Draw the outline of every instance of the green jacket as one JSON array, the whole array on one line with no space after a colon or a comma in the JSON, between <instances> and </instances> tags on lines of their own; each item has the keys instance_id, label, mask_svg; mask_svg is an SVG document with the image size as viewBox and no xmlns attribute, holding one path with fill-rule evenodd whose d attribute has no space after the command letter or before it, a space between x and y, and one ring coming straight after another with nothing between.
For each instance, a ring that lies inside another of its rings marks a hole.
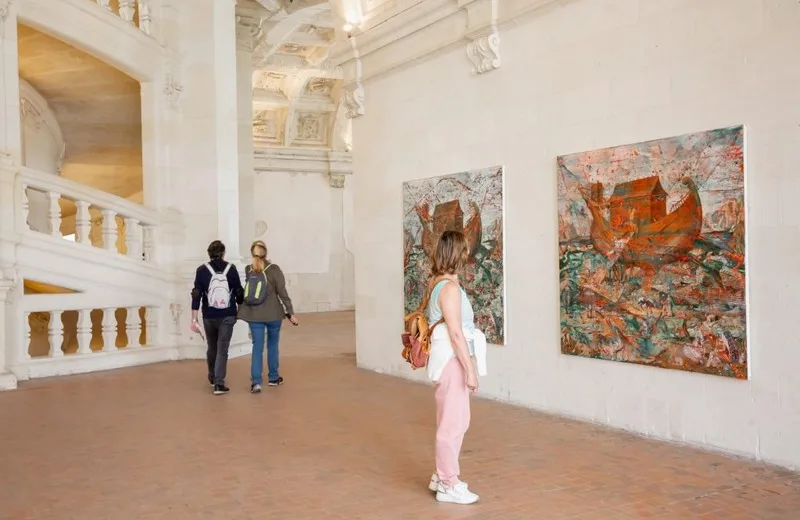
<instances>
[{"instance_id":1,"label":"green jacket","mask_svg":"<svg viewBox=\"0 0 800 520\"><path fill-rule=\"evenodd\" d=\"M238 318L244 321L260 323L282 320L286 315L290 316L294 314L292 303L287 291L285 279L283 272L277 264L268 264L266 271L266 275L268 287L267 299L261 305L255 306L250 306L243 302L239 307ZM245 280L251 269L251 265L245 266Z\"/></svg>"}]
</instances>

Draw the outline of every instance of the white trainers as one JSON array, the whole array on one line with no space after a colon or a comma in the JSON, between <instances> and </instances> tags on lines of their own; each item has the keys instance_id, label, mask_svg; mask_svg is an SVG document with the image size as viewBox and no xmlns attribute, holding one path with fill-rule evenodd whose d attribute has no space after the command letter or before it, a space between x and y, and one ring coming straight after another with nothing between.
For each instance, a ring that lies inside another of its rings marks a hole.
<instances>
[{"instance_id":1,"label":"white trainers","mask_svg":"<svg viewBox=\"0 0 800 520\"><path fill-rule=\"evenodd\" d=\"M459 482L452 487L446 488L440 483L436 496L437 501L441 502L466 505L475 503L479 500L479 496L469 490L466 483L462 482Z\"/></svg>"},{"instance_id":2,"label":"white trainers","mask_svg":"<svg viewBox=\"0 0 800 520\"><path fill-rule=\"evenodd\" d=\"M440 480L437 473L433 473L428 486L430 491L437 492L441 490L444 490L441 484Z\"/></svg>"}]
</instances>

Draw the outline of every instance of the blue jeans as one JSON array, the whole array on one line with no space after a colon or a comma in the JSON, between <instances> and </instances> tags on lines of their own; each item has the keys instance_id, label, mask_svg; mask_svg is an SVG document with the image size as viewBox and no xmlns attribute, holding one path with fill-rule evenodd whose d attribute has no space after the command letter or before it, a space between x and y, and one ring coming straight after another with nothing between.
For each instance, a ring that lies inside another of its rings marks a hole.
<instances>
[{"instance_id":1,"label":"blue jeans","mask_svg":"<svg viewBox=\"0 0 800 520\"><path fill-rule=\"evenodd\" d=\"M251 360L251 380L252 384L263 384L263 354L265 343L265 332L266 330L268 377L268 381L276 381L279 377L279 343L280 331L282 320L268 322L250 322L249 325L251 333L253 346Z\"/></svg>"}]
</instances>

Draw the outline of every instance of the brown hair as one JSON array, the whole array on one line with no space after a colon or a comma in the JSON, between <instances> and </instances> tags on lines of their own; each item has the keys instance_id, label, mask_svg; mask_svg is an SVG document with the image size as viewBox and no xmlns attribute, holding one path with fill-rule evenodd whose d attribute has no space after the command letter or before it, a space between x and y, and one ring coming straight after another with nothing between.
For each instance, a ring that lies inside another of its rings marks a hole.
<instances>
[{"instance_id":1,"label":"brown hair","mask_svg":"<svg viewBox=\"0 0 800 520\"><path fill-rule=\"evenodd\" d=\"M219 240L215 240L210 243L207 249L207 252L210 260L219 259L223 259L225 252L225 247L223 243Z\"/></svg>"},{"instance_id":2,"label":"brown hair","mask_svg":"<svg viewBox=\"0 0 800 520\"><path fill-rule=\"evenodd\" d=\"M251 244L250 251L252 257L251 264L251 269L256 272L262 272L266 269L267 261L267 248L264 242L260 240L256 240Z\"/></svg>"},{"instance_id":3,"label":"brown hair","mask_svg":"<svg viewBox=\"0 0 800 520\"><path fill-rule=\"evenodd\" d=\"M441 276L451 274L456 274L462 270L467 262L469 254L469 249L466 240L465 235L459 231L449 230L442 233L437 244L435 252L432 258L432 272L433 276Z\"/></svg>"}]
</instances>

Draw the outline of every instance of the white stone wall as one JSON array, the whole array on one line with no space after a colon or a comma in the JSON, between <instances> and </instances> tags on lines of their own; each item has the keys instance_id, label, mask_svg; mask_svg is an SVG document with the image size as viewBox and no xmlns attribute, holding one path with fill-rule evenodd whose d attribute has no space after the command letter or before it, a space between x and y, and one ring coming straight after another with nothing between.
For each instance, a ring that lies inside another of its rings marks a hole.
<instances>
[{"instance_id":1,"label":"white stone wall","mask_svg":"<svg viewBox=\"0 0 800 520\"><path fill-rule=\"evenodd\" d=\"M349 310L354 307L353 255L345 248L344 189L331 187L327 175L316 173L261 172L256 175L252 194L257 233L257 237L268 245L270 259L280 266L286 275L288 290L297 313Z\"/></svg>"},{"instance_id":2,"label":"white stone wall","mask_svg":"<svg viewBox=\"0 0 800 520\"><path fill-rule=\"evenodd\" d=\"M399 356L403 308L401 205L402 181L500 164L506 167L507 346L489 349L489 376L482 380L481 394L542 410L569 415L653 436L721 449L790 466L800 466L800 344L800 268L800 178L796 169L800 161L800 7L795 0L576 0L560 3L500 26L502 67L473 77L462 45L366 82L366 115L354 121L354 177L356 184L356 289L358 362L361 367L416 379ZM742 123L746 124L750 380L745 381L560 355L556 188L556 155L670 136ZM402 44L417 51L425 46L413 35Z\"/></svg>"}]
</instances>

